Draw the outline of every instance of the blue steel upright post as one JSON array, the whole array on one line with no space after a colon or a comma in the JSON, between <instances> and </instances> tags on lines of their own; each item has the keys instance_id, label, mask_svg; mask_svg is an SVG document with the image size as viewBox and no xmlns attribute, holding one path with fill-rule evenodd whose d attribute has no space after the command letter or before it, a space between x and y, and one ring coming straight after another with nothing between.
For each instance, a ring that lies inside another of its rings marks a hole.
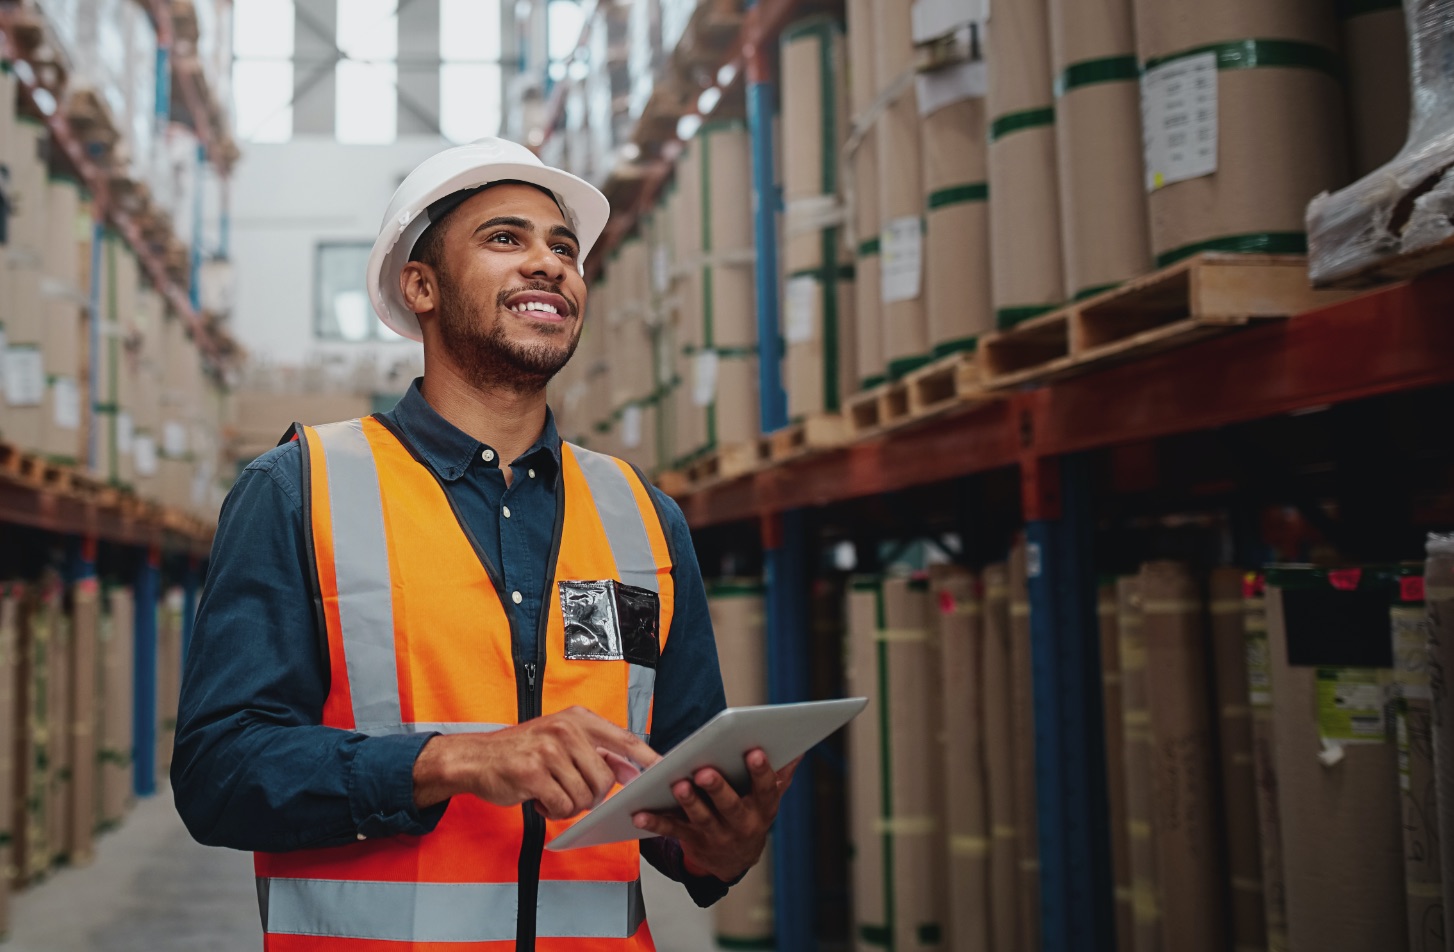
<instances>
[{"instance_id":1,"label":"blue steel upright post","mask_svg":"<svg viewBox=\"0 0 1454 952\"><path fill-rule=\"evenodd\" d=\"M1087 461L1082 455L1055 459L1024 459L1021 465L1027 523L1027 551L1034 714L1035 764L1040 872L1041 948L1046 952L1109 952L1114 945L1101 684L1096 616L1096 592L1091 550L1092 514Z\"/></svg>"},{"instance_id":2,"label":"blue steel upright post","mask_svg":"<svg viewBox=\"0 0 1454 952\"><path fill-rule=\"evenodd\" d=\"M746 100L752 155L754 229L760 424L764 434L787 426L787 402L781 376L781 338L779 328L779 273L776 227L782 198L775 174L773 125L777 109L777 92L771 59L760 40L746 51ZM807 546L804 515L794 510L763 519L764 570L769 700L776 704L809 699ZM773 836L774 893L776 948L785 952L815 952L815 916L817 904L811 768L797 771L792 786L781 804ZM758 11L756 1L749 2L747 30L753 29Z\"/></svg>"},{"instance_id":3,"label":"blue steel upright post","mask_svg":"<svg viewBox=\"0 0 1454 952\"><path fill-rule=\"evenodd\" d=\"M148 548L142 558L135 578L134 611L133 751L134 791L139 798L156 794L158 621L158 603L160 595L160 552L154 548Z\"/></svg>"}]
</instances>

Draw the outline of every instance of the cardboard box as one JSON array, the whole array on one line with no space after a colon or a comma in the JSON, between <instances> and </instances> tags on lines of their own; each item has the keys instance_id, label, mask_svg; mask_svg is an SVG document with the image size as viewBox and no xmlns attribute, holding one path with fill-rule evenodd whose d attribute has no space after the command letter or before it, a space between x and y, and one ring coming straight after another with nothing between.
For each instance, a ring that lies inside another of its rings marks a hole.
<instances>
[{"instance_id":1,"label":"cardboard box","mask_svg":"<svg viewBox=\"0 0 1454 952\"><path fill-rule=\"evenodd\" d=\"M946 834L948 902L947 932L944 947L965 952L991 951L990 865L991 845L985 753L985 697L979 688L984 682L985 635L984 600L979 581L971 572L956 566L936 566L931 572L941 651L940 684L943 711L941 745L944 768L942 785Z\"/></svg>"},{"instance_id":2,"label":"cardboard box","mask_svg":"<svg viewBox=\"0 0 1454 952\"><path fill-rule=\"evenodd\" d=\"M1185 565L1172 562L1150 562L1142 566L1139 579L1142 623L1146 642L1146 693L1150 725L1154 839L1156 851L1163 948L1189 952L1222 952L1227 924L1226 874L1222 864L1218 776L1203 609L1198 586Z\"/></svg>"},{"instance_id":3,"label":"cardboard box","mask_svg":"<svg viewBox=\"0 0 1454 952\"><path fill-rule=\"evenodd\" d=\"M1268 571L1266 603L1271 661L1274 741L1290 950L1299 952L1332 948L1391 949L1408 948L1402 836L1394 745L1388 741L1382 689L1391 675L1387 611L1391 599L1386 583L1367 572L1276 566Z\"/></svg>"},{"instance_id":4,"label":"cardboard box","mask_svg":"<svg viewBox=\"0 0 1454 952\"><path fill-rule=\"evenodd\" d=\"M1233 567L1214 568L1209 581L1210 636L1215 680L1215 705L1218 716L1223 807L1231 917L1228 928L1235 948L1267 946L1267 936L1254 769L1252 717L1248 687L1247 655L1243 597L1243 571Z\"/></svg>"},{"instance_id":5,"label":"cardboard box","mask_svg":"<svg viewBox=\"0 0 1454 952\"><path fill-rule=\"evenodd\" d=\"M1027 948L1020 940L1018 818L1016 783L1012 656L1008 568L1004 563L987 566L981 576L984 588L984 650L983 677L980 684L984 699L985 766L990 830L990 903L991 949L1016 950Z\"/></svg>"}]
</instances>

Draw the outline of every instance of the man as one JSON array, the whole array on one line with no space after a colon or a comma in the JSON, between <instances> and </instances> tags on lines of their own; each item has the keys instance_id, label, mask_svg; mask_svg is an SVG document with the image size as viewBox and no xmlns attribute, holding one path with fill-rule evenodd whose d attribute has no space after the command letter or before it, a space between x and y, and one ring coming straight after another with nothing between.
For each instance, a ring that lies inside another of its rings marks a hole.
<instances>
[{"instance_id":1,"label":"man","mask_svg":"<svg viewBox=\"0 0 1454 952\"><path fill-rule=\"evenodd\" d=\"M545 385L570 358L585 320L584 260L610 214L604 195L511 142L491 138L439 153L410 173L392 199L368 267L375 312L394 331L423 342L426 372L393 411L359 421L294 429L289 440L247 467L224 505L185 672L172 778L179 812L199 842L255 851L266 949L278 952L428 948L545 950L652 949L638 885L641 856L684 885L699 905L711 904L757 860L793 768L775 772L759 750L747 756L753 789L740 796L712 769L676 785L679 813L637 815L636 825L660 838L556 853L541 848L578 816L725 706L701 577L680 508L624 463L560 442L545 397Z\"/></svg>"}]
</instances>

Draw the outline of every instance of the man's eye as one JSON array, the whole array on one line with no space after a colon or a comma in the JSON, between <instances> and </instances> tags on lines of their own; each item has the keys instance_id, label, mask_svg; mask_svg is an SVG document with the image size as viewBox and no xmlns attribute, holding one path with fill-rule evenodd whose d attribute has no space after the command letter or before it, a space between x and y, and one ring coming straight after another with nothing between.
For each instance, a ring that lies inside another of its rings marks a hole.
<instances>
[{"instance_id":1,"label":"man's eye","mask_svg":"<svg viewBox=\"0 0 1454 952\"><path fill-rule=\"evenodd\" d=\"M514 239L512 235L502 232L491 236L488 240L490 242L500 242L500 241L513 243Z\"/></svg>"},{"instance_id":2,"label":"man's eye","mask_svg":"<svg viewBox=\"0 0 1454 952\"><path fill-rule=\"evenodd\" d=\"M575 257L577 253L573 247L568 245L556 245L553 249L554 252L565 257Z\"/></svg>"}]
</instances>

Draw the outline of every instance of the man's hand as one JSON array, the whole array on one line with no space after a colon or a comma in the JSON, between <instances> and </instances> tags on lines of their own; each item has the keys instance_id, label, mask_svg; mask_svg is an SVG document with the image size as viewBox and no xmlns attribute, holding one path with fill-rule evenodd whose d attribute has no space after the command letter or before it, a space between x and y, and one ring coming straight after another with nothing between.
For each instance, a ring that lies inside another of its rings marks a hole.
<instances>
[{"instance_id":1,"label":"man's hand","mask_svg":"<svg viewBox=\"0 0 1454 952\"><path fill-rule=\"evenodd\" d=\"M691 781L683 780L674 785L673 792L686 818L660 813L641 812L634 816L635 826L648 832L680 840L687 871L695 875L711 875L724 882L733 880L759 861L783 793L787 790L801 757L775 773L762 749L754 749L745 758L751 779L751 790L740 796L718 771L709 768L698 771Z\"/></svg>"},{"instance_id":2,"label":"man's hand","mask_svg":"<svg viewBox=\"0 0 1454 952\"><path fill-rule=\"evenodd\" d=\"M495 732L445 735L432 738L422 748L414 766L414 802L423 809L459 793L470 793L498 806L511 806L530 800L536 801L538 811L548 819L568 819L599 804L617 782L625 783L633 773L608 762L606 751L646 767L661 757L636 736L579 706Z\"/></svg>"}]
</instances>

